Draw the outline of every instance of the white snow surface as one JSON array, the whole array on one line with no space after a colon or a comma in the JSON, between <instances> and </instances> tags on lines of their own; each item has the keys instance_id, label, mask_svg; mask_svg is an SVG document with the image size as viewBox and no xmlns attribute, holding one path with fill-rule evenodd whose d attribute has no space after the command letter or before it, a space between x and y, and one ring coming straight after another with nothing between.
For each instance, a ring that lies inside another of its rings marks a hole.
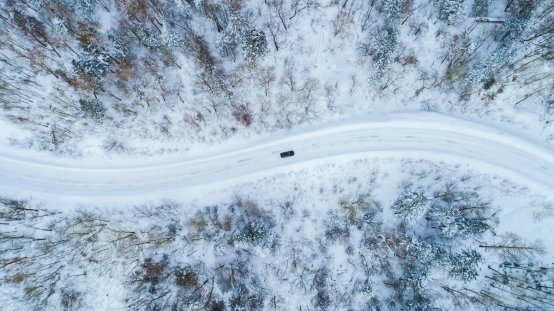
<instances>
[{"instance_id":1,"label":"white snow surface","mask_svg":"<svg viewBox=\"0 0 554 311\"><path fill-rule=\"evenodd\" d=\"M227 143L208 150L190 152L185 155L142 157L82 158L78 159L54 157L45 153L32 153L8 147L6 141L11 131L4 131L0 136L0 183L5 193L15 196L26 197L30 195L36 199L57 202L96 204L129 204L165 198L181 198L216 187L223 187L300 167L335 161L339 158L374 157L389 158L415 158L467 165L473 169L512 180L550 198L554 196L554 152L548 145L510 132L474 122L434 113L419 112L376 116L369 120L352 119L314 129L303 129L292 132L283 132L264 137L256 141ZM278 153L294 149L295 157L281 159Z\"/></svg>"}]
</instances>

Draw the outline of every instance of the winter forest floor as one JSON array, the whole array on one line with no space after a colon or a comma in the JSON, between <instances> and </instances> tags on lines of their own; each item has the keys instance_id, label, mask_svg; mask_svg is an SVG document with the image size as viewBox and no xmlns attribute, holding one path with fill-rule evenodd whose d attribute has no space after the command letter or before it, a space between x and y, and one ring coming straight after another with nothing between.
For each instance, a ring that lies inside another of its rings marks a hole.
<instances>
[{"instance_id":1,"label":"winter forest floor","mask_svg":"<svg viewBox=\"0 0 554 311\"><path fill-rule=\"evenodd\" d=\"M554 4L541 0L57 0L0 1L0 310L214 310L554 310ZM295 157L280 160L279 151L295 150Z\"/></svg>"}]
</instances>

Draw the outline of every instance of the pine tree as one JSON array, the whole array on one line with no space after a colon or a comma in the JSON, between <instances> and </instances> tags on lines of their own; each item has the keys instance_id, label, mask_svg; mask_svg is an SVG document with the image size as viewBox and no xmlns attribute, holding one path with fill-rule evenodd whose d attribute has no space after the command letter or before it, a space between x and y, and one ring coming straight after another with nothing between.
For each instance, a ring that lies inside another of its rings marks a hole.
<instances>
[{"instance_id":1,"label":"pine tree","mask_svg":"<svg viewBox=\"0 0 554 311\"><path fill-rule=\"evenodd\" d=\"M453 252L449 255L448 260L449 272L448 270L449 276L454 278L465 282L473 280L477 278L478 274L479 263L482 261L482 256L475 250L471 249L467 249L460 252Z\"/></svg>"},{"instance_id":2,"label":"pine tree","mask_svg":"<svg viewBox=\"0 0 554 311\"><path fill-rule=\"evenodd\" d=\"M229 57L236 61L238 54L237 48L240 48L244 53L245 61L252 62L257 58L264 55L268 52L268 43L264 32L248 25L247 24L244 17L237 13L233 13L229 18L228 24L222 36L217 45L220 54L225 57Z\"/></svg>"},{"instance_id":3,"label":"pine tree","mask_svg":"<svg viewBox=\"0 0 554 311\"><path fill-rule=\"evenodd\" d=\"M425 214L429 207L429 201L423 193L413 192L403 192L395 201L392 206L395 215L399 217L404 221L410 224L417 222L417 220Z\"/></svg>"},{"instance_id":4,"label":"pine tree","mask_svg":"<svg viewBox=\"0 0 554 311\"><path fill-rule=\"evenodd\" d=\"M106 109L102 103L96 99L85 99L83 98L79 100L80 107L86 117L96 120L98 120L102 119L105 115Z\"/></svg>"},{"instance_id":5,"label":"pine tree","mask_svg":"<svg viewBox=\"0 0 554 311\"><path fill-rule=\"evenodd\" d=\"M448 238L452 238L456 236L479 236L491 228L489 221L490 217L486 217L485 213L488 209L488 204L479 201L475 201L470 197L472 193L460 193L450 190L441 196L439 200L435 200L431 206L426 216L427 221L429 221L432 228L436 229L441 237Z\"/></svg>"},{"instance_id":6,"label":"pine tree","mask_svg":"<svg viewBox=\"0 0 554 311\"><path fill-rule=\"evenodd\" d=\"M370 82L381 80L393 62L394 56L398 46L398 41L399 31L398 26L395 24L387 26L383 29L379 30L375 35L371 37L371 41L369 45L369 49L368 53L371 57L373 61L373 67L370 76Z\"/></svg>"},{"instance_id":7,"label":"pine tree","mask_svg":"<svg viewBox=\"0 0 554 311\"><path fill-rule=\"evenodd\" d=\"M433 245L424 241L420 241L417 237L413 236L408 236L403 242L406 246L406 253L408 260L413 261L417 261L425 265L429 264L430 262L434 260L437 251Z\"/></svg>"},{"instance_id":8,"label":"pine tree","mask_svg":"<svg viewBox=\"0 0 554 311\"><path fill-rule=\"evenodd\" d=\"M217 43L218 49L221 55L225 57L229 57L236 61L237 53L237 49L241 43L243 29L245 28L245 24L240 14L234 13L229 18L228 24L221 38Z\"/></svg>"},{"instance_id":9,"label":"pine tree","mask_svg":"<svg viewBox=\"0 0 554 311\"><path fill-rule=\"evenodd\" d=\"M439 19L445 21L449 23L453 23L456 18L462 11L465 4L465 0L435 0L435 5L438 11L439 15Z\"/></svg>"},{"instance_id":10,"label":"pine tree","mask_svg":"<svg viewBox=\"0 0 554 311\"><path fill-rule=\"evenodd\" d=\"M249 62L253 62L257 58L265 55L268 51L268 45L266 37L264 32L260 30L252 28L252 29L247 30L242 40L241 46L245 54L245 59Z\"/></svg>"},{"instance_id":11,"label":"pine tree","mask_svg":"<svg viewBox=\"0 0 554 311\"><path fill-rule=\"evenodd\" d=\"M393 22L390 20L397 20L401 18L402 14L402 7L404 3L407 0L385 0L383 6L384 12L388 23L389 23Z\"/></svg>"},{"instance_id":12,"label":"pine tree","mask_svg":"<svg viewBox=\"0 0 554 311\"><path fill-rule=\"evenodd\" d=\"M520 14L522 15L514 16L504 23L498 31L496 38L498 45L489 55L485 57L471 69L463 86L468 90L484 82L499 71L501 67L507 64L512 57L515 47L528 25L529 21L529 16L525 14Z\"/></svg>"},{"instance_id":13,"label":"pine tree","mask_svg":"<svg viewBox=\"0 0 554 311\"><path fill-rule=\"evenodd\" d=\"M472 11L473 16L478 17L484 17L488 15L489 7L491 0L475 0L473 4Z\"/></svg>"}]
</instances>

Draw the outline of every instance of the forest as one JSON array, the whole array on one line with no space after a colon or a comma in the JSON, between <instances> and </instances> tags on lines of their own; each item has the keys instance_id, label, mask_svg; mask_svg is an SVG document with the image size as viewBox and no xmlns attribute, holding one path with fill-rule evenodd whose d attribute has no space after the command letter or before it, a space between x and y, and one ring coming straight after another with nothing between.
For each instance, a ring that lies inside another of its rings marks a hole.
<instances>
[{"instance_id":1,"label":"forest","mask_svg":"<svg viewBox=\"0 0 554 311\"><path fill-rule=\"evenodd\" d=\"M368 310L414 311L449 310L554 310L554 204L550 179L554 174L554 1L545 0L0 0L0 311L119 310L141 311ZM278 153L290 150L294 156L282 160Z\"/></svg>"},{"instance_id":2,"label":"forest","mask_svg":"<svg viewBox=\"0 0 554 311\"><path fill-rule=\"evenodd\" d=\"M552 127L554 5L548 0L440 0L428 1L406 0L329 1L309 0L188 0L7 0L0 3L0 109L2 117L32 132L31 136L13 141L15 145L75 156L86 155L90 144L107 153L142 154L170 153L205 144L215 144L237 135L241 137L334 120L350 113L426 110L456 113L509 124L551 141L554 134Z\"/></svg>"}]
</instances>

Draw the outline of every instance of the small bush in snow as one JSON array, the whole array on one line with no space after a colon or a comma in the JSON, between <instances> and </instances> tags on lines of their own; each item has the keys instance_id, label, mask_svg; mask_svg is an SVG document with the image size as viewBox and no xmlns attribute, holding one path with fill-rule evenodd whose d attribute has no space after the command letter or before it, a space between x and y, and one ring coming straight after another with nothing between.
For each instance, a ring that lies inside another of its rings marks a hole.
<instances>
[{"instance_id":1,"label":"small bush in snow","mask_svg":"<svg viewBox=\"0 0 554 311\"><path fill-rule=\"evenodd\" d=\"M240 229L239 233L235 237L235 245L244 248L252 248L257 247L266 248L270 247L270 238L271 234L267 227L260 223L252 222L248 222L244 227Z\"/></svg>"},{"instance_id":2,"label":"small bush in snow","mask_svg":"<svg viewBox=\"0 0 554 311\"><path fill-rule=\"evenodd\" d=\"M81 300L82 298L81 296L82 294L76 291L72 290L63 290L60 294L61 307L65 310L79 310L82 302Z\"/></svg>"},{"instance_id":3,"label":"small bush in snow","mask_svg":"<svg viewBox=\"0 0 554 311\"><path fill-rule=\"evenodd\" d=\"M83 98L79 100L79 102L81 111L85 114L86 117L96 120L98 120L102 119L105 115L106 109L102 103L96 99L87 99Z\"/></svg>"},{"instance_id":4,"label":"small bush in snow","mask_svg":"<svg viewBox=\"0 0 554 311\"><path fill-rule=\"evenodd\" d=\"M325 222L325 238L333 242L339 241L342 243L348 243L351 235L350 230L349 222L344 221L342 217L340 217L334 213L330 213Z\"/></svg>"},{"instance_id":5,"label":"small bush in snow","mask_svg":"<svg viewBox=\"0 0 554 311\"><path fill-rule=\"evenodd\" d=\"M165 260L161 261L155 261L149 258L147 258L142 266L141 277L144 282L150 283L154 285L160 282L164 278L165 278L167 263Z\"/></svg>"},{"instance_id":6,"label":"small bush in snow","mask_svg":"<svg viewBox=\"0 0 554 311\"><path fill-rule=\"evenodd\" d=\"M199 284L199 278L197 273L193 271L180 267L179 267L174 270L175 281L178 286L187 289L192 289L196 288Z\"/></svg>"}]
</instances>

